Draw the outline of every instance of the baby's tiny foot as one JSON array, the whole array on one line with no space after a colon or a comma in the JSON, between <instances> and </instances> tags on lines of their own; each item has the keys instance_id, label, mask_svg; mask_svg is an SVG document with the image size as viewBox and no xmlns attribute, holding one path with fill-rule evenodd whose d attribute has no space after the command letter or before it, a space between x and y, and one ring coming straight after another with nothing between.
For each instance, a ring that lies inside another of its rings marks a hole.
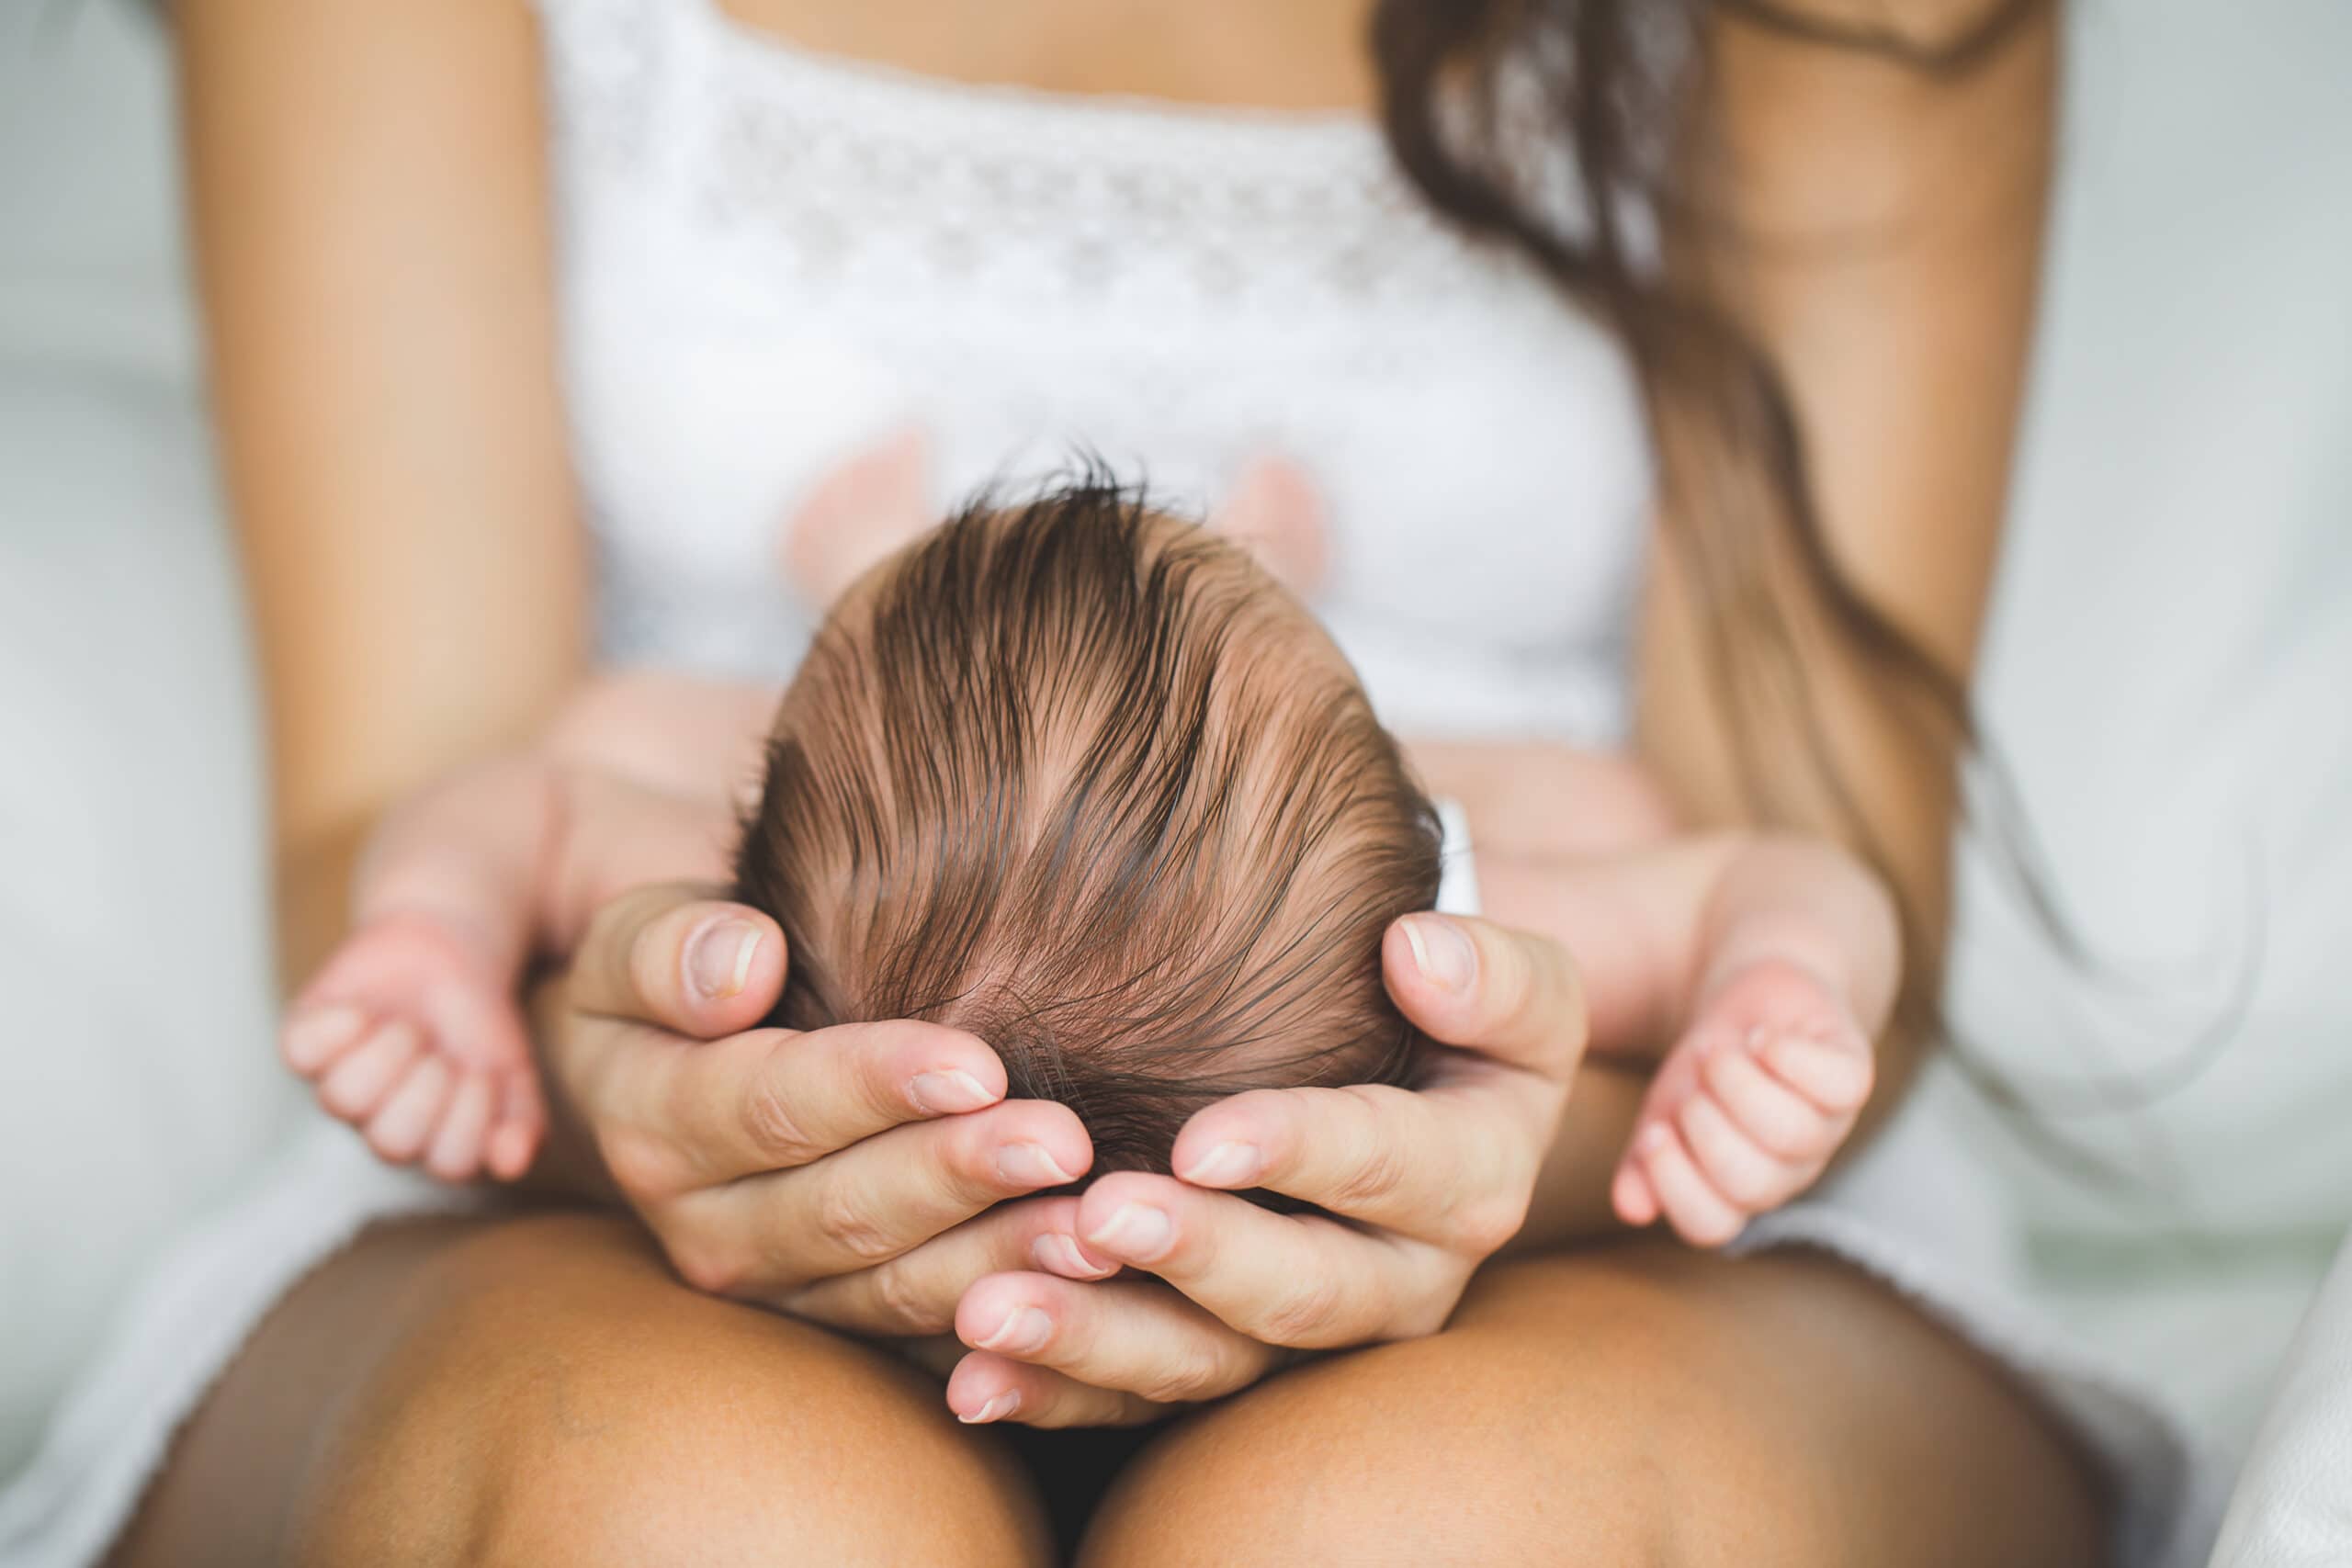
<instances>
[{"instance_id":1,"label":"baby's tiny foot","mask_svg":"<svg viewBox=\"0 0 2352 1568\"><path fill-rule=\"evenodd\" d=\"M289 1010L280 1038L288 1064L314 1085L322 1107L362 1131L379 1156L394 1164L423 1163L435 1175L452 1181L469 1180L485 1167L503 1179L521 1175L535 1152L545 1123L523 1021L504 984L465 940L424 916L399 913L370 919L346 938Z\"/></svg>"},{"instance_id":2,"label":"baby's tiny foot","mask_svg":"<svg viewBox=\"0 0 2352 1568\"><path fill-rule=\"evenodd\" d=\"M1870 1042L1841 995L1803 966L1770 959L1749 965L1715 989L1655 1078L1611 1191L1619 1215L1631 1224L1645 1224L1663 1215L1693 1245L1719 1246L1735 1236L1749 1218L1786 1201L1812 1183L1849 1133L1872 1085L1873 1063Z\"/></svg>"}]
</instances>

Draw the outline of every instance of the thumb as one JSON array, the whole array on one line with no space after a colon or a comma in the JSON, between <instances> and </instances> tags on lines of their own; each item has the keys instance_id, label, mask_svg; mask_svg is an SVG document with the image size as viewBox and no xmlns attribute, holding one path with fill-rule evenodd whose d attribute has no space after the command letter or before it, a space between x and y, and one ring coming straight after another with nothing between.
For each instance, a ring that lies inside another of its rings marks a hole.
<instances>
[{"instance_id":1,"label":"thumb","mask_svg":"<svg viewBox=\"0 0 2352 1568\"><path fill-rule=\"evenodd\" d=\"M1547 938L1476 919L1426 913L1410 914L1392 923L1382 943L1384 976L1391 997L1407 1018L1438 1043L1468 1049L1565 1084L1582 1058L1589 1034L1585 997L1576 967L1564 948Z\"/></svg>"}]
</instances>

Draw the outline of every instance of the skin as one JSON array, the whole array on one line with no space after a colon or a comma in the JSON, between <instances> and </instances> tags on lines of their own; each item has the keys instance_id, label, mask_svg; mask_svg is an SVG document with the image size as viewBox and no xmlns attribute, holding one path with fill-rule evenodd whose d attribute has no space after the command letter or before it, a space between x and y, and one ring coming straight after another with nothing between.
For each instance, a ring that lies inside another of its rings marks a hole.
<instances>
[{"instance_id":1,"label":"skin","mask_svg":"<svg viewBox=\"0 0 2352 1568\"><path fill-rule=\"evenodd\" d=\"M980 1339L978 1292L1035 1292L1047 1342L964 1358L960 1408L1020 1383L1025 1421L1131 1419L1158 1400L1246 1388L1146 1450L1102 1514L1084 1559L1100 1563L1340 1561L2090 1562L2100 1502L2078 1459L1997 1372L1883 1292L1809 1256L1734 1264L1652 1246L1477 1264L1503 1242L1532 1255L1607 1226L1607 1175L1644 1090L1635 1075L1582 1068L1573 971L1546 945L1464 921L1476 954L1459 987L1432 988L1401 932L1384 953L1401 1007L1481 1052L1486 1107L1253 1096L1203 1113L1190 1152L1254 1143L1274 1184L1377 1215L1341 1269L1386 1269L1374 1290L1304 1303L1235 1284L1271 1254L1208 1185L1096 1186L1075 1212L1014 1203L931 1240L867 1235L840 1289ZM530 20L507 0L184 0L178 11L198 248L227 474L248 560L270 697L287 972L300 976L337 934L352 855L378 815L432 776L532 734L582 671L583 562L556 408L537 62ZM523 1216L376 1233L325 1267L274 1313L181 1439L116 1562L768 1561L797 1540L820 1562L1042 1562L1035 1513L984 1433L951 1426L933 1394L851 1340L686 1290L618 1218ZM1977 73L1938 84L1724 21L1716 24L1734 213L1766 243L1735 285L1679 235L1669 251L1755 327L1791 375L1835 552L1859 581L1957 670L1972 660L1992 565L2039 254L2056 44L2048 20L2030 22ZM686 1073L676 1033L726 1036L755 1015L787 956L755 930L752 980L730 996L695 991L683 955L740 914L658 893L601 917L549 1017L558 1153L542 1178L618 1190L695 1283L737 1287L760 1205L730 1216L659 1157L725 1124L784 1148L750 1045L715 1049ZM938 25L930 6L743 4L743 22L938 73L1218 103L1362 106L1354 6L1001 4L969 27ZM1912 905L1937 917L1913 963L1939 961L1953 795L1950 756L1916 741L1823 637L1804 636L1824 725ZM1740 795L1704 679L1690 587L1662 551L1641 621L1640 742L1690 824L1736 824ZM1082 1241L1146 1195L1170 1216L1153 1255L1185 1296L1028 1271L1029 1225L1069 1225ZM958 1122L910 1115L890 1135L916 1155L834 1183L831 1217L892 1215L925 1196L904 1172L989 1148ZM1509 1146L1524 1139L1525 1178L1456 1181L1396 1150ZM888 1086L908 1066L866 1038L832 1043L844 1082ZM1275 1341L1336 1343L1405 1340L1262 1379ZM1965 28L1981 0L1916 0L1898 21L1934 35ZM1793 240L1859 223L1883 242L1826 249ZM932 1038L925 1050L984 1075L986 1048ZM838 1156L757 1178L775 1192Z\"/></svg>"}]
</instances>

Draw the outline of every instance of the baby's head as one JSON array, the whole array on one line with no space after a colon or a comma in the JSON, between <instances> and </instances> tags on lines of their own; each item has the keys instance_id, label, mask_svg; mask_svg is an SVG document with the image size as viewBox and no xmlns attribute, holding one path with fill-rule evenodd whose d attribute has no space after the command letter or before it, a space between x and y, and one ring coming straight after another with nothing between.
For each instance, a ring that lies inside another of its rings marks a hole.
<instances>
[{"instance_id":1,"label":"baby's head","mask_svg":"<svg viewBox=\"0 0 2352 1568\"><path fill-rule=\"evenodd\" d=\"M1134 493L1090 480L1015 506L975 505L867 574L832 611L780 706L763 790L738 853L738 897L775 916L789 939L789 983L772 1021L799 1030L871 1019L920 1018L970 1031L1004 1060L1013 1097L1060 1100L1089 1127L1097 1169L1166 1169L1177 1131L1204 1104L1248 1089L1404 1081L1420 1042L1384 991L1378 953L1388 922L1433 903L1440 872L1437 819L1345 661L1309 615L1230 542L1150 509Z\"/></svg>"}]
</instances>

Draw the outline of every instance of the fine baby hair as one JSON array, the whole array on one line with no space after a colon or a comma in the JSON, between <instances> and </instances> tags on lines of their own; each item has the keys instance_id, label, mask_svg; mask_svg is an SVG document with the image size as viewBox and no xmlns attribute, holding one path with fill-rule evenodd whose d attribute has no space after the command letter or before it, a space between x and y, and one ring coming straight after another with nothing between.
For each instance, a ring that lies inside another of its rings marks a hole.
<instances>
[{"instance_id":1,"label":"fine baby hair","mask_svg":"<svg viewBox=\"0 0 2352 1568\"><path fill-rule=\"evenodd\" d=\"M835 605L781 705L736 864L738 897L776 918L789 941L789 982L771 1021L795 1029L910 1017L970 1030L1004 1059L1012 1096L1061 1100L1080 1115L1095 1143L1095 1170L1166 1169L1176 1134L1197 1109L1247 1089L1408 1081L1424 1043L1385 993L1378 953L1389 922L1434 903L1441 864L1438 818L1343 658L1310 615L1234 544L1093 473L1011 504L983 497L860 579Z\"/></svg>"}]
</instances>

